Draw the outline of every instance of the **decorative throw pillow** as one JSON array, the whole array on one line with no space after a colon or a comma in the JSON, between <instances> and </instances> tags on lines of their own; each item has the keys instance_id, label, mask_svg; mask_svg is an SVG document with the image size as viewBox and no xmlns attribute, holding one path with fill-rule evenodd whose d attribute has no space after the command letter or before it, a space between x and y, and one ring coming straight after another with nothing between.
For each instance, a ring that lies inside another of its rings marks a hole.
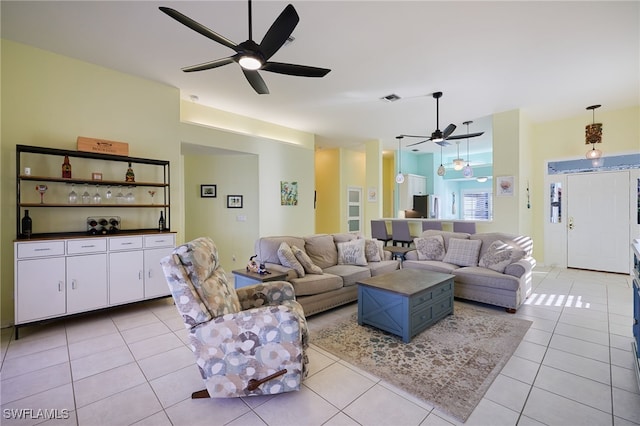
<instances>
[{"instance_id":1,"label":"decorative throw pillow","mask_svg":"<svg viewBox=\"0 0 640 426\"><path fill-rule=\"evenodd\" d=\"M495 240L479 260L479 266L503 273L506 267L510 264L516 262L521 259L526 255L526 252L517 248L511 246L500 240Z\"/></svg>"},{"instance_id":2,"label":"decorative throw pillow","mask_svg":"<svg viewBox=\"0 0 640 426\"><path fill-rule=\"evenodd\" d=\"M355 239L350 241L337 244L338 252L338 264L347 264L365 266L367 262L365 254L365 239Z\"/></svg>"},{"instance_id":3,"label":"decorative throw pillow","mask_svg":"<svg viewBox=\"0 0 640 426\"><path fill-rule=\"evenodd\" d=\"M450 238L449 241L449 247L443 259L444 262L460 266L477 266L479 254L482 242L481 240L473 240Z\"/></svg>"},{"instance_id":4,"label":"decorative throw pillow","mask_svg":"<svg viewBox=\"0 0 640 426\"><path fill-rule=\"evenodd\" d=\"M290 268L294 269L299 277L305 277L305 271L303 267L300 263L296 258L290 247L286 242L282 242L279 247L277 251L278 257L282 265Z\"/></svg>"},{"instance_id":5,"label":"decorative throw pillow","mask_svg":"<svg viewBox=\"0 0 640 426\"><path fill-rule=\"evenodd\" d=\"M367 262L380 262L382 259L380 253L379 247L376 240L371 239L367 239L365 242L365 255Z\"/></svg>"},{"instance_id":6,"label":"decorative throw pillow","mask_svg":"<svg viewBox=\"0 0 640 426\"><path fill-rule=\"evenodd\" d=\"M309 256L301 249L294 245L291 249L296 258L302 266L305 272L309 274L318 274L320 275L324 273L321 268L313 263Z\"/></svg>"},{"instance_id":7,"label":"decorative throw pillow","mask_svg":"<svg viewBox=\"0 0 640 426\"><path fill-rule=\"evenodd\" d=\"M414 242L419 260L433 260L442 261L445 255L444 238L440 235L419 238L415 238Z\"/></svg>"}]
</instances>

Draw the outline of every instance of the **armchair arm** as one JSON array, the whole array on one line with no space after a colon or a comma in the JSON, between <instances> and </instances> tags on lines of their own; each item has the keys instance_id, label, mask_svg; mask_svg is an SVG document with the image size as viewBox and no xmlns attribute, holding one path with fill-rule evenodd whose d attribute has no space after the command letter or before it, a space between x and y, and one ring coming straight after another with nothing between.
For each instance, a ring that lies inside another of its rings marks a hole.
<instances>
[{"instance_id":1,"label":"armchair arm","mask_svg":"<svg viewBox=\"0 0 640 426\"><path fill-rule=\"evenodd\" d=\"M418 257L417 250L414 249L406 253L405 254L405 260L418 260Z\"/></svg>"},{"instance_id":2,"label":"armchair arm","mask_svg":"<svg viewBox=\"0 0 640 426\"><path fill-rule=\"evenodd\" d=\"M304 349L308 345L306 321L301 313L302 308L296 309L297 302L290 301L278 306L267 306L222 316L194 327L190 335L191 348L196 356L196 362L211 397L230 397L250 395L269 394L298 389L306 373L307 360ZM260 380L284 369L288 370L285 375L276 377L253 390L247 388L251 379Z\"/></svg>"},{"instance_id":3,"label":"armchair arm","mask_svg":"<svg viewBox=\"0 0 640 426\"><path fill-rule=\"evenodd\" d=\"M243 310L258 308L264 306L281 304L287 300L295 300L295 294L292 284L286 281L270 281L264 283L243 287L236 290L239 301Z\"/></svg>"}]
</instances>

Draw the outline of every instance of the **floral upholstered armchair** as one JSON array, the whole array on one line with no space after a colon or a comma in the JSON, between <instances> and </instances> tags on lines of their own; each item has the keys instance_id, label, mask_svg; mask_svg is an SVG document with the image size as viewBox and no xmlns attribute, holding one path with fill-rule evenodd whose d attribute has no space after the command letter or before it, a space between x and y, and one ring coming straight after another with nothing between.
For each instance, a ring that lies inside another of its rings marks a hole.
<instances>
[{"instance_id":1,"label":"floral upholstered armchair","mask_svg":"<svg viewBox=\"0 0 640 426\"><path fill-rule=\"evenodd\" d=\"M236 291L228 281L224 271L219 264L217 248L211 238L201 237L178 247L161 261L164 272L177 308L189 332L190 346L196 357L196 361L207 389L192 393L192 398L210 397L215 398L273 394L298 390L307 373L308 358L305 352L308 346L308 328L302 307L296 302L292 285L285 281L276 281L241 288Z\"/></svg>"}]
</instances>

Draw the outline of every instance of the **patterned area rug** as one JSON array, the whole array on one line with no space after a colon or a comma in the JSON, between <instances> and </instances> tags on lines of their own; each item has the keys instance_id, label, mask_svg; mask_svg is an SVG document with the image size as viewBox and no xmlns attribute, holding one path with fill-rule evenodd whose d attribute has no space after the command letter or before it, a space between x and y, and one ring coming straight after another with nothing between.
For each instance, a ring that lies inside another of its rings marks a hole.
<instances>
[{"instance_id":1,"label":"patterned area rug","mask_svg":"<svg viewBox=\"0 0 640 426\"><path fill-rule=\"evenodd\" d=\"M310 342L354 365L422 399L463 422L467 419L517 347L530 326L530 321L519 319L511 315L501 315L456 301L453 315L449 315L415 337L407 344L403 343L400 337L381 331L370 326L358 326L356 313L321 329L311 332Z\"/></svg>"}]
</instances>

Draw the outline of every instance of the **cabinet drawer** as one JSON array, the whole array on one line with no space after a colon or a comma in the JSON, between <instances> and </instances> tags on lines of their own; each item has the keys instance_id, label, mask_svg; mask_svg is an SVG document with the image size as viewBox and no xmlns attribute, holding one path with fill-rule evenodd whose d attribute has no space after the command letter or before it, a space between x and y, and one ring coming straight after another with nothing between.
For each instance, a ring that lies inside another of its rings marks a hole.
<instances>
[{"instance_id":1,"label":"cabinet drawer","mask_svg":"<svg viewBox=\"0 0 640 426\"><path fill-rule=\"evenodd\" d=\"M109 238L109 250L114 251L120 250L141 249L142 247L142 236L136 236L134 237L129 237Z\"/></svg>"},{"instance_id":2,"label":"cabinet drawer","mask_svg":"<svg viewBox=\"0 0 640 426\"><path fill-rule=\"evenodd\" d=\"M17 243L17 256L19 259L52 256L60 256L65 254L65 247L64 241L47 241L44 242Z\"/></svg>"},{"instance_id":3,"label":"cabinet drawer","mask_svg":"<svg viewBox=\"0 0 640 426\"><path fill-rule=\"evenodd\" d=\"M453 281L452 279L444 283L440 284L434 288L426 291L411 298L410 303L410 310L415 311L422 309L424 305L436 299L445 296L451 297Z\"/></svg>"},{"instance_id":4,"label":"cabinet drawer","mask_svg":"<svg viewBox=\"0 0 640 426\"><path fill-rule=\"evenodd\" d=\"M449 313L453 313L453 298L450 296L446 296L437 298L430 303L411 315L411 335L413 336L427 327L427 326L445 316Z\"/></svg>"},{"instance_id":5,"label":"cabinet drawer","mask_svg":"<svg viewBox=\"0 0 640 426\"><path fill-rule=\"evenodd\" d=\"M102 238L100 239L83 239L73 240L67 241L67 254L81 254L101 252L106 252L106 239Z\"/></svg>"},{"instance_id":6,"label":"cabinet drawer","mask_svg":"<svg viewBox=\"0 0 640 426\"><path fill-rule=\"evenodd\" d=\"M175 247L175 238L174 234L160 234L158 235L154 235L144 236L144 248L167 247Z\"/></svg>"}]
</instances>

